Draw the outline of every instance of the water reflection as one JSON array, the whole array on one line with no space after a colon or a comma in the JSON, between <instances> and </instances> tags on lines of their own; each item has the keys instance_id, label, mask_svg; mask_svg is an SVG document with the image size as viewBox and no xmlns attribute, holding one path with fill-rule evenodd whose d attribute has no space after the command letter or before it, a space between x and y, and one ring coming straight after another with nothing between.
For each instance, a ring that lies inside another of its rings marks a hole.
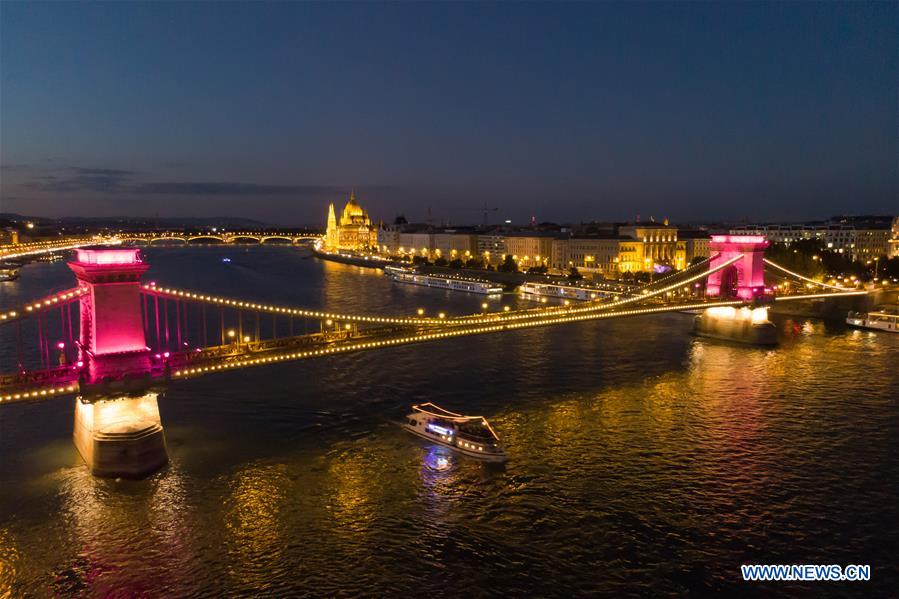
<instances>
[{"instance_id":1,"label":"water reflection","mask_svg":"<svg viewBox=\"0 0 899 599\"><path fill-rule=\"evenodd\" d=\"M195 574L196 553L191 544L191 536L184 533L194 528L184 475L176 463L162 472L144 481L119 481L94 478L84 466L68 469L60 473L58 481L62 514L68 539L60 539L72 552L51 569L56 573L52 587L56 593L67 594L82 590L101 595L112 592L145 593L164 588L188 588ZM141 564L153 564L153 568L143 568Z\"/></svg>"},{"instance_id":2,"label":"water reflection","mask_svg":"<svg viewBox=\"0 0 899 599\"><path fill-rule=\"evenodd\" d=\"M690 338L690 317L674 315L529 330L251 370L180 384L158 402L168 430L171 465L145 482L97 481L65 455L35 469L19 455L42 455L71 440L71 403L26 404L0 414L0 592L14 595L103 595L114 590L160 596L435 595L459 589L510 596L593 595L729 595L746 589L735 582L734 563L786 560L816 563L871 563L885 585L895 553L885 539L899 520L895 499L899 465L894 448L899 432L896 398L898 338L795 320L779 320L783 345L772 352ZM458 312L477 310L481 298L437 293L354 272L355 267L322 265L283 248L236 254L230 270L214 257L219 248L196 250L151 250L156 280L212 292L313 306L325 301L387 314L452 304ZM460 412L485 414L497 430L510 457L505 469L492 468L421 441L390 423L420 401L432 401ZM777 590L794 593L802 589L785 584ZM247 288L240 282L261 272Z\"/></svg>"},{"instance_id":3,"label":"water reflection","mask_svg":"<svg viewBox=\"0 0 899 599\"><path fill-rule=\"evenodd\" d=\"M19 553L11 532L5 528L0 528L0 599L7 599L14 596L14 585L17 579L17 569L19 558Z\"/></svg>"},{"instance_id":4,"label":"water reflection","mask_svg":"<svg viewBox=\"0 0 899 599\"><path fill-rule=\"evenodd\" d=\"M276 566L283 561L282 553L285 549L289 539L284 536L288 529L284 520L285 505L290 495L290 481L285 464L254 464L237 472L229 482L230 492L223 515L230 573L241 588L254 589L263 589L270 583Z\"/></svg>"}]
</instances>

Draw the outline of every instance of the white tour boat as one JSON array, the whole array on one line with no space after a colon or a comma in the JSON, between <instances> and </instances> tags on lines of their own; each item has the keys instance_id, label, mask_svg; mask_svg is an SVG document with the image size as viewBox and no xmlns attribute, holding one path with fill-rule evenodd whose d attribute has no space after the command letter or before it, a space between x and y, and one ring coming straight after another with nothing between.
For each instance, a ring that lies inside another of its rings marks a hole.
<instances>
[{"instance_id":1,"label":"white tour boat","mask_svg":"<svg viewBox=\"0 0 899 599\"><path fill-rule=\"evenodd\" d=\"M423 438L445 446L461 454L489 462L506 462L506 455L495 432L483 416L467 416L448 411L432 403L411 406L413 411L401 425L411 432Z\"/></svg>"},{"instance_id":2,"label":"white tour boat","mask_svg":"<svg viewBox=\"0 0 899 599\"><path fill-rule=\"evenodd\" d=\"M539 297L552 297L582 301L586 301L606 295L612 295L609 291L556 284L552 284L525 282L519 288L519 293L526 295L530 295Z\"/></svg>"},{"instance_id":3,"label":"white tour boat","mask_svg":"<svg viewBox=\"0 0 899 599\"><path fill-rule=\"evenodd\" d=\"M849 312L846 320L847 324L857 327L899 333L899 307L888 307L881 311L864 313L860 312Z\"/></svg>"},{"instance_id":4,"label":"white tour boat","mask_svg":"<svg viewBox=\"0 0 899 599\"><path fill-rule=\"evenodd\" d=\"M395 267L385 267L385 274L395 282L449 290L490 295L503 294L503 288L496 284L486 281L472 279L421 274L414 271Z\"/></svg>"}]
</instances>

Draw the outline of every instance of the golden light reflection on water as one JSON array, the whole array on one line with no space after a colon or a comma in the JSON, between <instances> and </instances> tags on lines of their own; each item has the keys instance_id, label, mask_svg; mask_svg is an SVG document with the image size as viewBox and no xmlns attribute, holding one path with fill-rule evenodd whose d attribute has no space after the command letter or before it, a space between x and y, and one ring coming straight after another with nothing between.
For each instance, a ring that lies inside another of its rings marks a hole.
<instances>
[{"instance_id":1,"label":"golden light reflection on water","mask_svg":"<svg viewBox=\"0 0 899 599\"><path fill-rule=\"evenodd\" d=\"M8 599L13 597L13 585L16 580L17 563L19 559L19 553L11 534L8 529L0 528L0 599Z\"/></svg>"},{"instance_id":2,"label":"golden light reflection on water","mask_svg":"<svg viewBox=\"0 0 899 599\"><path fill-rule=\"evenodd\" d=\"M290 481L285 464L254 464L236 473L230 483L231 491L223 518L226 536L226 542L231 564L229 571L241 584L253 588L264 588L270 580L269 565L280 562L288 540L284 536L289 527L285 525L283 513L290 494Z\"/></svg>"},{"instance_id":3,"label":"golden light reflection on water","mask_svg":"<svg viewBox=\"0 0 899 599\"><path fill-rule=\"evenodd\" d=\"M326 485L329 497L327 507L333 522L333 531L337 536L351 537L357 541L368 534L376 518L376 508L375 504L378 499L379 479L380 473L377 461L371 459L367 453L361 450L349 449L341 452L337 455L329 458Z\"/></svg>"},{"instance_id":4,"label":"golden light reflection on water","mask_svg":"<svg viewBox=\"0 0 899 599\"><path fill-rule=\"evenodd\" d=\"M67 530L72 539L65 544L77 552L62 562L47 567L68 584L55 590L62 594L82 586L102 595L114 588L124 592L141 593L159 586L164 578L168 585L179 581L187 585L192 577L187 565L197 556L185 531L190 531L195 524L185 489L185 476L175 463L144 481L122 481L92 477L85 464L59 472L63 516L68 523ZM159 564L160 570L138 569L134 566L148 561Z\"/></svg>"}]
</instances>

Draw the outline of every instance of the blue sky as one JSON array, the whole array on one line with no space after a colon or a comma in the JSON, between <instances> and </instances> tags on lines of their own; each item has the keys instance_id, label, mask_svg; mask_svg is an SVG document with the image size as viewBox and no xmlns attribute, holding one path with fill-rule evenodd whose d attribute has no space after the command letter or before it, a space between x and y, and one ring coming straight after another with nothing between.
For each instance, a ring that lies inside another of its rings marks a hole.
<instances>
[{"instance_id":1,"label":"blue sky","mask_svg":"<svg viewBox=\"0 0 899 599\"><path fill-rule=\"evenodd\" d=\"M420 221L430 208L436 221L479 222L481 205L500 208L495 217L565 221L668 216L675 220L820 218L839 213L899 213L897 173L899 17L896 3L388 3L3 3L0 8L0 210L50 216L77 215L245 216L284 225L319 224L329 201L341 202L352 187L375 218L390 220L399 212Z\"/></svg>"}]
</instances>

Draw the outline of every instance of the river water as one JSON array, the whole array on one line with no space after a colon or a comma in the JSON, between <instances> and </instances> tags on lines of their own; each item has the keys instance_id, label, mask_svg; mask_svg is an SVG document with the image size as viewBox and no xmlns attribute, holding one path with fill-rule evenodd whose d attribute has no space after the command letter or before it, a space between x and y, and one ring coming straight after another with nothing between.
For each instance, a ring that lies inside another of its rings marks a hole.
<instances>
[{"instance_id":1,"label":"river water","mask_svg":"<svg viewBox=\"0 0 899 599\"><path fill-rule=\"evenodd\" d=\"M859 331L817 321L777 320L782 344L773 350L726 344L690 337L691 316L672 314L506 332L242 370L174 383L158 400L171 458L169 467L141 482L94 479L72 446L73 398L0 406L0 597L13 596L451 596L663 596L788 593L890 595L898 585L899 513L899 336ZM319 261L296 247L203 247L146 249L151 268L146 278L170 286L291 305L383 314L479 311L483 297L393 284L377 271ZM497 468L450 455L450 469L432 468L441 450L395 426L413 403L425 401L488 417L507 447L508 465ZM871 583L742 583L741 563L871 564ZM74 284L64 262L25 266L20 280L0 288L0 308Z\"/></svg>"}]
</instances>

